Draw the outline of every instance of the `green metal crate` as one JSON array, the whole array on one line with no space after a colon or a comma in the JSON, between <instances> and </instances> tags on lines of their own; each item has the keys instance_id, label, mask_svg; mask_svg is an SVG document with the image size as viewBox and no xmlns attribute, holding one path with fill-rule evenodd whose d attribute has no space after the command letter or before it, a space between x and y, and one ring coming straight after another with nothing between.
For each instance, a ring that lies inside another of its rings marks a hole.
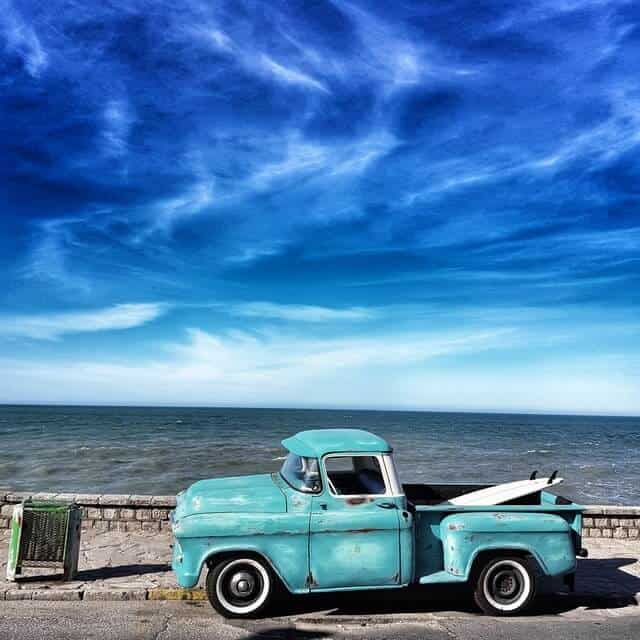
<instances>
[{"instance_id":1,"label":"green metal crate","mask_svg":"<svg viewBox=\"0 0 640 640\"><path fill-rule=\"evenodd\" d=\"M65 580L71 580L77 572L78 557L80 544L81 516L80 508L74 504L30 501L25 501L15 507L12 518L7 567L7 579L12 581L22 572L23 568L48 568L61 569Z\"/></svg>"}]
</instances>

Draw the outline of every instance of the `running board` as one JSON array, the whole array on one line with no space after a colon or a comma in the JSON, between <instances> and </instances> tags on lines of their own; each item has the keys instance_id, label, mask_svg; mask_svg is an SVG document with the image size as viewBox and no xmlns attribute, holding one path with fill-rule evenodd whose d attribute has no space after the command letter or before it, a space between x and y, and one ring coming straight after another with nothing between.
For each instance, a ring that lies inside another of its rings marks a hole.
<instances>
[{"instance_id":1,"label":"running board","mask_svg":"<svg viewBox=\"0 0 640 640\"><path fill-rule=\"evenodd\" d=\"M465 577L461 576L456 576L444 570L442 571L436 572L419 578L419 584L429 584L452 583L463 583L467 581Z\"/></svg>"}]
</instances>

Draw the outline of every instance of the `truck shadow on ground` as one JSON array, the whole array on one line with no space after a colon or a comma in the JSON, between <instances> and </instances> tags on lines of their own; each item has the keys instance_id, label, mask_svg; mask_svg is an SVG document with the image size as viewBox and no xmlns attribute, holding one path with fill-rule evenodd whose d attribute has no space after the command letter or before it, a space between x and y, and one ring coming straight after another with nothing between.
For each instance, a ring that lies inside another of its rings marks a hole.
<instances>
[{"instance_id":1,"label":"truck shadow on ground","mask_svg":"<svg viewBox=\"0 0 640 640\"><path fill-rule=\"evenodd\" d=\"M457 585L441 585L437 587L412 587L405 589L346 592L327 594L313 594L298 597L285 595L271 613L274 617L318 613L328 614L332 616L379 616L387 614L433 612L450 610L470 612L475 611L468 588Z\"/></svg>"},{"instance_id":2,"label":"truck shadow on ground","mask_svg":"<svg viewBox=\"0 0 640 640\"><path fill-rule=\"evenodd\" d=\"M111 566L79 571L77 575L77 579L83 581L101 580L120 577L132 577L156 573L165 573L171 571L171 565L164 563L149 563L147 564L135 564Z\"/></svg>"},{"instance_id":3,"label":"truck shadow on ground","mask_svg":"<svg viewBox=\"0 0 640 640\"><path fill-rule=\"evenodd\" d=\"M637 563L639 559L627 557L601 559L586 559L580 560L577 575L575 593L554 593L549 589L542 592L537 604L537 609L545 613L559 613L582 607L590 610L623 608L640 604L639 598L640 590L640 577L622 570Z\"/></svg>"},{"instance_id":4,"label":"truck shadow on ground","mask_svg":"<svg viewBox=\"0 0 640 640\"><path fill-rule=\"evenodd\" d=\"M478 613L469 587L465 585L437 585L395 590L384 590L315 594L295 597L287 595L278 603L277 610L270 612L274 617L322 612L340 616L397 614L402 613L421 613L453 611ZM584 607L591 610L620 608L639 604L637 595L640 591L640 578L625 572L622 568L637 563L635 558L588 559L580 560L576 583L576 592L570 593L563 589L561 581L545 579L541 581L539 594L530 613L534 615L553 615Z\"/></svg>"},{"instance_id":5,"label":"truck shadow on ground","mask_svg":"<svg viewBox=\"0 0 640 640\"><path fill-rule=\"evenodd\" d=\"M167 572L171 570L170 565L165 563L132 564L111 566L103 567L78 571L74 578L75 581L88 582L102 580L107 580L112 578L133 577L150 574ZM25 583L29 583L51 581L62 581L63 577L61 573L51 574L45 574L40 572L33 575L19 575L16 582Z\"/></svg>"}]
</instances>

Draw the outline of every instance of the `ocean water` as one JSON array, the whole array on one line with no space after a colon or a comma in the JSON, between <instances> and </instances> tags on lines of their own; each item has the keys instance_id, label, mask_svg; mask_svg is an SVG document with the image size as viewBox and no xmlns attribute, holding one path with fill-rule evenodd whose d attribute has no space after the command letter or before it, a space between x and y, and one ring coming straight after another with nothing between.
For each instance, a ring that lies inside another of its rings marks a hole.
<instances>
[{"instance_id":1,"label":"ocean water","mask_svg":"<svg viewBox=\"0 0 640 640\"><path fill-rule=\"evenodd\" d=\"M565 482L557 492L583 503L640 504L640 418L463 413L187 408L23 406L0 406L0 488L37 491L174 494L196 480L208 477L274 471L280 467L284 452L279 441L303 429L348 427L368 429L389 440L393 446L402 481L429 482L501 482L527 478L535 468L541 476L558 469Z\"/></svg>"}]
</instances>

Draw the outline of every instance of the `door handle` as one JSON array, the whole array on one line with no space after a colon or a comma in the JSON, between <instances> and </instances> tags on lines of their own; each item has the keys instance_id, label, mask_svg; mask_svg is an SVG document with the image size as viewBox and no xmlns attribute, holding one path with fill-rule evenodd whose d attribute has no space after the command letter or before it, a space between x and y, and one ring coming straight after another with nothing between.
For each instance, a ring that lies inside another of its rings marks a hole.
<instances>
[{"instance_id":1,"label":"door handle","mask_svg":"<svg viewBox=\"0 0 640 640\"><path fill-rule=\"evenodd\" d=\"M398 508L396 504L392 502L380 502L382 503L377 503L377 506L384 509L393 509Z\"/></svg>"}]
</instances>

